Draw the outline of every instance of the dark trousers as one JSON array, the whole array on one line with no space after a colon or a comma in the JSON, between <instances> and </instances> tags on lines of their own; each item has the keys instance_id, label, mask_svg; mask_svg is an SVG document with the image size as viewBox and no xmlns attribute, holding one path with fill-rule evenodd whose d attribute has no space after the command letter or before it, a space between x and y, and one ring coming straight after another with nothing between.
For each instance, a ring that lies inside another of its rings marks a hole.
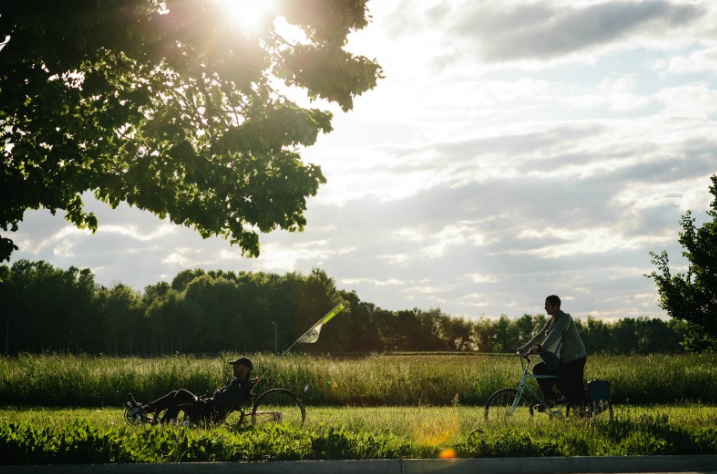
<instances>
[{"instance_id":1,"label":"dark trousers","mask_svg":"<svg viewBox=\"0 0 717 474\"><path fill-rule=\"evenodd\" d=\"M196 403L198 399L194 394L185 389L180 389L169 392L169 393L148 404L150 409L151 409L155 412L155 416L165 409L166 411L161 420L163 422L174 419L179 415L179 405L190 403Z\"/></svg>"},{"instance_id":2,"label":"dark trousers","mask_svg":"<svg viewBox=\"0 0 717 474\"><path fill-rule=\"evenodd\" d=\"M537 379L541 391L545 400L556 400L556 395L553 388L557 385L558 390L562 393L570 404L576 406L583 405L587 402L583 383L584 377L584 369L586 362L586 357L584 357L570 362L560 363L558 371L550 371L543 362L536 364L533 369L533 375L557 375L557 379L553 378L541 378Z\"/></svg>"}]
</instances>

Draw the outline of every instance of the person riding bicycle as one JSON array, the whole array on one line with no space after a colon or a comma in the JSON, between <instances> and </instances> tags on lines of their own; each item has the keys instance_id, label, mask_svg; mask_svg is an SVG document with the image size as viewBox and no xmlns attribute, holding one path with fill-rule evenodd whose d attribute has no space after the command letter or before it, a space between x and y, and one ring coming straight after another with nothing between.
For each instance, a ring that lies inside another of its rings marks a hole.
<instances>
[{"instance_id":1,"label":"person riding bicycle","mask_svg":"<svg viewBox=\"0 0 717 474\"><path fill-rule=\"evenodd\" d=\"M552 370L548 368L545 362L538 362L533 369L533 375L556 375L558 378L537 378L544 399L549 406L554 406L556 402L555 385L559 389L569 403L574 406L583 406L587 402L583 383L586 360L586 351L575 324L571 316L560 309L561 301L557 295L549 295L545 301L545 310L551 317L543 328L524 345L517 349L517 353L540 353L541 347L554 352L558 349L560 361L557 370ZM545 338L542 344L536 343L543 335ZM535 406L542 412L543 406Z\"/></svg>"},{"instance_id":2,"label":"person riding bicycle","mask_svg":"<svg viewBox=\"0 0 717 474\"><path fill-rule=\"evenodd\" d=\"M202 403L213 408L220 417L225 416L227 412L243 403L250 395L252 385L250 377L253 366L252 361L245 357L241 357L228 363L233 366L233 377L222 387L217 389L210 398L199 397L184 388L174 390L159 398L147 404L141 404L135 401L132 394L128 394L129 402L145 414L153 412L155 420L162 411L166 410L160 421L163 424L177 418L182 404L198 404Z\"/></svg>"}]
</instances>

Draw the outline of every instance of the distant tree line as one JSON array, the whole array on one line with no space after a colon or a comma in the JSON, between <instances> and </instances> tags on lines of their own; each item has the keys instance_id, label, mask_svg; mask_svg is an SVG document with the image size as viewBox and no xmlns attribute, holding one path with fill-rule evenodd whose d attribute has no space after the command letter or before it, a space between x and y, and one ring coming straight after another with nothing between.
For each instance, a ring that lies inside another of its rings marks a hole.
<instances>
[{"instance_id":1,"label":"distant tree line","mask_svg":"<svg viewBox=\"0 0 717 474\"><path fill-rule=\"evenodd\" d=\"M476 351L490 353L511 352L546 323L545 315L470 319L447 315L439 309L388 311L361 300L356 293L338 290L334 281L322 270L313 270L309 275L191 270L181 271L170 283L160 282L139 292L121 283L109 288L95 283L90 269L58 269L43 261L20 260L11 266L0 266L0 352L11 354L46 351L130 355L152 355L182 353L246 352L284 350L334 305L344 303L345 310L324 327L317 343L299 345L298 350L325 353L408 351ZM627 354L680 353L686 328L684 321L641 318L627 318L608 323L589 317L576 323L589 353Z\"/></svg>"}]
</instances>

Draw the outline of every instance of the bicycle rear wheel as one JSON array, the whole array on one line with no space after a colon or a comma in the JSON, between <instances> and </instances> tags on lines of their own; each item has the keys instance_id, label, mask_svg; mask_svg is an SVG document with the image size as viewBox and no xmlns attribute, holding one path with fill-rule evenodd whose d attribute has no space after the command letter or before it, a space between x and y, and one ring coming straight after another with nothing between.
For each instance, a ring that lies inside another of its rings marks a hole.
<instances>
[{"instance_id":1,"label":"bicycle rear wheel","mask_svg":"<svg viewBox=\"0 0 717 474\"><path fill-rule=\"evenodd\" d=\"M598 403L594 403L587 405L585 414L590 418L594 417L600 414L600 413L607 412L607 416L609 421L613 421L613 406L609 400L602 400ZM583 416L583 414L573 406L568 405L566 409L566 416Z\"/></svg>"},{"instance_id":2,"label":"bicycle rear wheel","mask_svg":"<svg viewBox=\"0 0 717 474\"><path fill-rule=\"evenodd\" d=\"M257 399L252 411L252 422L255 426L267 423L279 423L297 426L303 425L306 416L304 407L298 396L286 389L278 388L274 388L262 393Z\"/></svg>"},{"instance_id":3,"label":"bicycle rear wheel","mask_svg":"<svg viewBox=\"0 0 717 474\"><path fill-rule=\"evenodd\" d=\"M598 411L595 412L597 413L607 411L608 413L608 420L611 421L613 420L613 408L612 403L608 400L604 401L602 401L598 406L593 409Z\"/></svg>"},{"instance_id":4,"label":"bicycle rear wheel","mask_svg":"<svg viewBox=\"0 0 717 474\"><path fill-rule=\"evenodd\" d=\"M530 419L533 415L533 405L532 400L525 392L521 397L515 409L512 408L518 397L518 390L507 388L494 392L488 399L485 405L484 416L486 420L493 421L502 421L508 419Z\"/></svg>"}]
</instances>

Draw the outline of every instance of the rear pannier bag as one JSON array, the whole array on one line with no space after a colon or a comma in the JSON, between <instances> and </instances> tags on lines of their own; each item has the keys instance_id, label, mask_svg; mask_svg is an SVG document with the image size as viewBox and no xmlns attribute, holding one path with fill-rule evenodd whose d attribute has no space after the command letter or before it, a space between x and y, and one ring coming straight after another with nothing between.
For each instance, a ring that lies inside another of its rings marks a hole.
<instances>
[{"instance_id":1,"label":"rear pannier bag","mask_svg":"<svg viewBox=\"0 0 717 474\"><path fill-rule=\"evenodd\" d=\"M588 402L591 406L595 414L599 413L607 409L610 396L610 381L594 379L587 383L587 394Z\"/></svg>"}]
</instances>

